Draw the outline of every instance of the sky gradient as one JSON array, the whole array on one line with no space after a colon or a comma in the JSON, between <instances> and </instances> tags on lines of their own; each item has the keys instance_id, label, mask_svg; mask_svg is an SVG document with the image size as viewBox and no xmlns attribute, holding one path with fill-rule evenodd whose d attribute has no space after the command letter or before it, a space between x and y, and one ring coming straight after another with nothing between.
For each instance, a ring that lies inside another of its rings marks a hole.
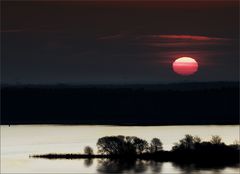
<instances>
[{"instance_id":1,"label":"sky gradient","mask_svg":"<svg viewBox=\"0 0 240 174\"><path fill-rule=\"evenodd\" d=\"M41 2L31 1L3 1L1 5L1 83L42 83L46 84L55 83L87 84L112 83L166 83L188 81L235 81L239 79L238 73L239 65L239 5L238 1L157 1L152 2L142 1L97 1L88 2L84 1L45 1ZM199 65L199 71L192 76L184 77L173 72L171 65L175 59L182 56L195 58Z\"/></svg>"}]
</instances>

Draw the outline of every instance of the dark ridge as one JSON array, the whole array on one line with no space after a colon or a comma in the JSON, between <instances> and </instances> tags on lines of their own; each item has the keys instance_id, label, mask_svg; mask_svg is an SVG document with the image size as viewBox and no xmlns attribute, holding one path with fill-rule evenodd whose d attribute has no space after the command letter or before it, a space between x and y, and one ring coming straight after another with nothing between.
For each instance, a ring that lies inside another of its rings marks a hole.
<instances>
[{"instance_id":1,"label":"dark ridge","mask_svg":"<svg viewBox=\"0 0 240 174\"><path fill-rule=\"evenodd\" d=\"M80 85L73 86L63 85L26 85L14 86L4 85L1 89L1 124L98 124L121 125L184 125L189 124L193 125L210 124L239 124L239 82L206 82L204 83L184 83L153 85Z\"/></svg>"}]
</instances>

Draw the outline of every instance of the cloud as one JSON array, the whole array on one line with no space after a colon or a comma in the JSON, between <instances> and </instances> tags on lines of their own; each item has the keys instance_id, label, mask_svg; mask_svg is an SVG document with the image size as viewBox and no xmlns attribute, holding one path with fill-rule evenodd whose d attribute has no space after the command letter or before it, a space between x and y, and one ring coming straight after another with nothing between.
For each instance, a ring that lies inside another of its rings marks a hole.
<instances>
[{"instance_id":1,"label":"cloud","mask_svg":"<svg viewBox=\"0 0 240 174\"><path fill-rule=\"evenodd\" d=\"M211 46L216 46L227 45L233 41L233 39L229 38L214 37L198 35L144 35L139 37L139 41L140 39L144 45L153 47L157 47L182 48L186 48L186 47L190 48L197 47L202 48L206 46L208 47Z\"/></svg>"},{"instance_id":2,"label":"cloud","mask_svg":"<svg viewBox=\"0 0 240 174\"><path fill-rule=\"evenodd\" d=\"M146 37L153 38L167 39L171 39L186 40L202 41L228 41L232 39L227 38L211 37L206 36L194 35L150 35Z\"/></svg>"},{"instance_id":3,"label":"cloud","mask_svg":"<svg viewBox=\"0 0 240 174\"><path fill-rule=\"evenodd\" d=\"M98 47L101 52L105 51L106 54L116 54L123 57L124 53L129 61L129 57L133 58L133 55L138 58L138 62L141 59L146 60L146 56L148 61L155 61L160 62L159 58L161 57L161 63L165 64L169 64L169 60L172 58L185 56L194 57L201 57L201 58L210 56L212 57L226 55L234 49L232 45L233 45L235 40L230 38L213 37L209 36L199 35L175 35L177 34L169 35L159 35L145 34L147 35L139 34L134 34L132 33L122 34L117 33L115 34L99 37L99 41L105 44L99 44Z\"/></svg>"},{"instance_id":4,"label":"cloud","mask_svg":"<svg viewBox=\"0 0 240 174\"><path fill-rule=\"evenodd\" d=\"M127 34L129 35L119 33L117 34L102 36L101 36L96 39L101 40L117 40L115 41L122 39L128 40L132 42L143 42L151 44L156 43L160 46L175 46L179 45L180 46L184 46L189 43L189 44L196 43L202 44L206 43L207 44L211 43L212 44L222 43L231 41L234 39L229 38L213 37L198 35L152 35L135 35Z\"/></svg>"}]
</instances>

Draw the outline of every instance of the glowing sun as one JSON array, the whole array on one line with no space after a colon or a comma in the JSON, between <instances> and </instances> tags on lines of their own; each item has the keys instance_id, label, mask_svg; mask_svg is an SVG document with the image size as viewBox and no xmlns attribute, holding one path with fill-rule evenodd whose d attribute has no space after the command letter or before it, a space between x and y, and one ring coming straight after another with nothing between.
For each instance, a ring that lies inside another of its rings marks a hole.
<instances>
[{"instance_id":1,"label":"glowing sun","mask_svg":"<svg viewBox=\"0 0 240 174\"><path fill-rule=\"evenodd\" d=\"M185 75L183 76L191 75L197 72L198 68L198 64L196 60L190 57L182 57L178 58L173 62L172 67L174 72L180 75Z\"/></svg>"}]
</instances>

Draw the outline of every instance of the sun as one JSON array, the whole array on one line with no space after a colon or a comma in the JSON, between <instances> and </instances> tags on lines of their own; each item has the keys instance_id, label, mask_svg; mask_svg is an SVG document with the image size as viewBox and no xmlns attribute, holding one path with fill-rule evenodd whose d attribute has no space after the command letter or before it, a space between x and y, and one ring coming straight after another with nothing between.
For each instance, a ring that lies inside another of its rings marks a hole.
<instances>
[{"instance_id":1,"label":"sun","mask_svg":"<svg viewBox=\"0 0 240 174\"><path fill-rule=\"evenodd\" d=\"M178 58L173 62L172 67L174 72L180 75L186 76L191 75L192 75L198 71L198 64L196 60L190 57L181 57L179 58Z\"/></svg>"}]
</instances>

